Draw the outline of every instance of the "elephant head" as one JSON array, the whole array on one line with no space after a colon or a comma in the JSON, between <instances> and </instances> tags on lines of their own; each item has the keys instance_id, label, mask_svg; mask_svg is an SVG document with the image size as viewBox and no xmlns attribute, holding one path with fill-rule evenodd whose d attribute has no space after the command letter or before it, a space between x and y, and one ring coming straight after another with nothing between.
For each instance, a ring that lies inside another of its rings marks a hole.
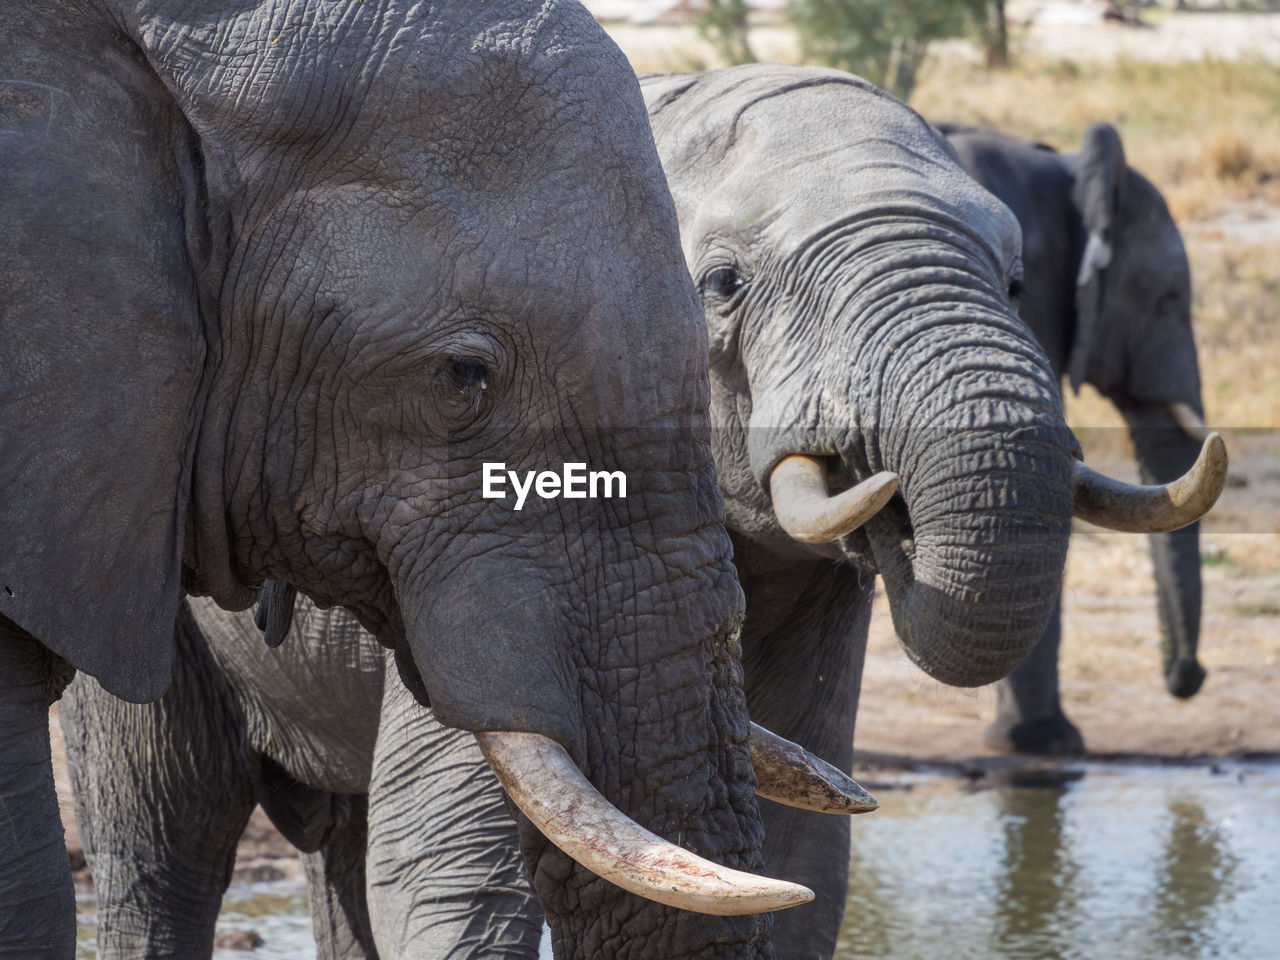
<instances>
[{"instance_id":1,"label":"elephant head","mask_svg":"<svg viewBox=\"0 0 1280 960\"><path fill-rule=\"evenodd\" d=\"M1197 355L1192 328L1190 271L1182 238L1159 190L1126 163L1120 135L1110 124L1098 123L1087 129L1079 154L1063 156L1064 168L1075 176L1072 200L1082 227L1075 296L1075 330L1067 370L1073 390L1087 381L1115 403L1128 425L1144 482L1168 482L1189 466L1206 436ZM1201 599L1197 526L1152 537L1151 544L1158 585L1164 675L1169 691L1180 698L1198 692L1206 673L1197 660Z\"/></svg>"},{"instance_id":2,"label":"elephant head","mask_svg":"<svg viewBox=\"0 0 1280 960\"><path fill-rule=\"evenodd\" d=\"M847 73L783 67L750 67L704 75L649 79L644 85L654 131L682 221L685 255L702 297L710 332L713 435L731 529L755 541L840 558L883 575L898 633L910 657L935 677L959 685L987 684L1012 670L1039 637L1059 586L1073 506L1072 437L1066 428L1051 369L1009 299L1020 278L1020 234L1012 213L966 176L945 142L909 108ZM894 496L862 529L801 530L788 521L795 489L793 455L813 459L825 475L808 486L856 489L853 526L892 493L889 471L901 479Z\"/></svg>"},{"instance_id":3,"label":"elephant head","mask_svg":"<svg viewBox=\"0 0 1280 960\"><path fill-rule=\"evenodd\" d=\"M767 909L804 900L806 891L725 868L758 869L760 835L738 658L742 598L732 565L709 441L705 326L679 249L676 221L634 77L620 53L579 5L502 3L192 4L145 0L100 5L7 4L0 16L0 206L0 324L7 346L0 361L1 614L111 691L132 701L158 697L170 679L174 620L182 589L244 609L267 577L290 583L322 604L346 606L397 655L403 676L447 724L473 731L546 816L580 846L607 845L582 819L566 824L565 811L587 807L633 839L645 828L681 844L618 851L613 864L658 904L611 886L555 848L522 816L526 862L559 941L585 956L644 947L671 956L767 956ZM580 462L627 476L626 499L484 499L480 465L497 460L520 473ZM693 905L727 917L685 914L669 904Z\"/></svg>"},{"instance_id":4,"label":"elephant head","mask_svg":"<svg viewBox=\"0 0 1280 960\"><path fill-rule=\"evenodd\" d=\"M1141 174L1127 166L1120 137L1111 125L1099 122L1086 131L1080 153L1066 159L1066 166L1074 171L1073 203L1081 221L1083 248L1078 258L1076 324L1067 370L1073 390L1086 381L1117 403L1176 407L1179 420L1186 420L1186 411L1201 414L1199 371L1192 332L1190 271L1182 239L1159 191Z\"/></svg>"}]
</instances>

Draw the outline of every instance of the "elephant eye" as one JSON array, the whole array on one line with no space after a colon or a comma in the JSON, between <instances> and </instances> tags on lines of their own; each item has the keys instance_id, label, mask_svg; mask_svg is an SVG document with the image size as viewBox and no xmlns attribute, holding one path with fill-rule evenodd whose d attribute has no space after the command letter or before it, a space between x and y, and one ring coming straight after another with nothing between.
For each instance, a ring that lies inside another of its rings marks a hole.
<instances>
[{"instance_id":1,"label":"elephant eye","mask_svg":"<svg viewBox=\"0 0 1280 960\"><path fill-rule=\"evenodd\" d=\"M1024 286L1021 280L1015 278L1009 282L1007 294L1010 300L1016 303L1022 296L1024 292Z\"/></svg>"},{"instance_id":2,"label":"elephant eye","mask_svg":"<svg viewBox=\"0 0 1280 960\"><path fill-rule=\"evenodd\" d=\"M489 372L485 363L480 359L464 357L453 357L443 360L437 370L437 378L441 383L447 404L457 409L464 409L474 414L480 411L489 382Z\"/></svg>"},{"instance_id":3,"label":"elephant eye","mask_svg":"<svg viewBox=\"0 0 1280 960\"><path fill-rule=\"evenodd\" d=\"M720 300L729 300L741 289L745 281L733 266L723 265L714 268L705 275L702 282L702 292L705 298L710 298Z\"/></svg>"}]
</instances>

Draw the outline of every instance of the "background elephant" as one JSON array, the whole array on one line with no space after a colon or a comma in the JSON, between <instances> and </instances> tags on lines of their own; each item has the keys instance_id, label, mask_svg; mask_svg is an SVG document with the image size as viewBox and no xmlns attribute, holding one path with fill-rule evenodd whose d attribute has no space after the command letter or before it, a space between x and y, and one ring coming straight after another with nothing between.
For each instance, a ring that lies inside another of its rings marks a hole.
<instances>
[{"instance_id":1,"label":"background elephant","mask_svg":"<svg viewBox=\"0 0 1280 960\"><path fill-rule=\"evenodd\" d=\"M75 911L50 774L46 711L75 666L127 701L158 698L172 679L174 625L184 591L243 609L272 577L328 605L341 604L395 653L400 673L445 724L476 732L509 769L548 749L572 798L611 798L623 816L721 864L756 870L762 861L736 630L743 612L709 446L705 329L678 245L677 225L633 72L587 12L575 3L377 1L336 5L116 0L70 5L21 0L0 5L0 429L0 955L71 957ZM751 915L698 916L624 892L568 858L521 816L525 860L563 952L595 957L619 947L618 932L673 956L768 956L765 903L794 902L804 891L734 874L735 889L758 891L760 900L727 906ZM628 474L627 500L488 500L480 496L483 461L522 471L579 462ZM702 863L709 884L725 867Z\"/></svg>"},{"instance_id":2,"label":"background elephant","mask_svg":"<svg viewBox=\"0 0 1280 960\"><path fill-rule=\"evenodd\" d=\"M1114 403L1127 423L1144 483L1169 482L1193 464L1204 436L1199 370L1191 324L1190 272L1181 236L1157 188L1126 164L1120 137L1109 124L1096 124L1087 131L1079 154L1061 154L1047 147L987 130L940 124L967 170L1011 209L1022 227L1024 277L1018 310L1045 349L1057 377L1068 376L1074 390L1089 382ZM986 737L994 746L1035 753L1078 753L1084 749L1082 736L1061 710L1058 681L1058 653L1061 636L1060 607L1030 657L998 685L998 714ZM1173 532L1151 534L1150 545L1157 586L1163 672L1169 692L1187 698L1197 693L1206 674L1196 659L1201 617L1201 589L1198 523Z\"/></svg>"}]
</instances>

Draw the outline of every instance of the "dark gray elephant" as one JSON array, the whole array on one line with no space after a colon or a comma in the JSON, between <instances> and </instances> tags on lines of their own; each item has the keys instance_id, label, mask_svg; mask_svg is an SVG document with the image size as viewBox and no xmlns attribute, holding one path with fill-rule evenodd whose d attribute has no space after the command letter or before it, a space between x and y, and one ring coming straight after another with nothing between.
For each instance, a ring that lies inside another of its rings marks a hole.
<instances>
[{"instance_id":1,"label":"dark gray elephant","mask_svg":"<svg viewBox=\"0 0 1280 960\"><path fill-rule=\"evenodd\" d=\"M160 697L173 675L174 626L185 589L231 609L248 607L266 577L289 582L324 604L343 604L396 655L400 672L445 724L477 732L493 762L550 803L544 822L585 804L633 842L642 826L681 843L660 848L680 877L633 872L631 885L665 901L641 900L572 860L521 815L524 859L564 952L752 957L771 956L764 908L803 900L805 891L731 870L760 868L760 836L736 637L743 611L708 440L705 327L678 246L677 225L632 71L588 13L576 3L235 3L110 0L65 4L12 0L0 6L0 678L0 954L63 958L74 954L74 903L48 761L47 710L76 667L128 701ZM627 499L485 500L480 465L494 460L522 472L580 462L628 476ZM638 848L621 840L604 858L623 870ZM669 905L689 900L732 916L693 915Z\"/></svg>"},{"instance_id":2,"label":"dark gray elephant","mask_svg":"<svg viewBox=\"0 0 1280 960\"><path fill-rule=\"evenodd\" d=\"M1109 124L1096 124L1087 131L1079 154L1060 154L1047 147L986 130L942 124L966 169L1013 211L1023 230L1024 282L1018 310L1046 350L1056 376L1067 375L1074 390L1089 382L1114 403L1127 423L1144 483L1164 483L1176 478L1193 464L1205 436L1196 351L1192 330L1190 272L1181 237L1158 189L1126 163L1120 137ZM1052 754L1083 751L1083 737L1062 711L1058 683L1058 656L1061 633L1060 610L1055 610L1045 634L1029 658L998 686L998 717L987 733L988 742L1006 749ZM1206 673L1197 661L1202 597L1197 523L1173 532L1151 534L1150 545L1157 585L1163 673L1169 693L1185 699L1198 692Z\"/></svg>"},{"instance_id":3,"label":"dark gray elephant","mask_svg":"<svg viewBox=\"0 0 1280 960\"><path fill-rule=\"evenodd\" d=\"M1008 299L1019 270L1019 231L1010 213L964 174L944 140L907 107L848 74L809 68L758 66L642 82L681 218L686 257L698 282L711 335L713 442L728 506L736 559L751 606L742 637L750 708L848 769L874 577L884 575L897 627L911 657L947 682L977 685L1006 674L1042 635L1060 579L1073 505L1091 519L1120 524L1146 522L1127 508L1131 490L1109 485L1070 458L1073 446L1050 367ZM773 931L782 957L830 957L843 911L850 837L847 820L814 816L765 802L770 869L815 884L822 894L797 925L778 914ZM430 885L414 893L420 911L435 909ZM886 470L900 478L897 496L872 517L893 487ZM828 498L828 484L846 491Z\"/></svg>"}]
</instances>

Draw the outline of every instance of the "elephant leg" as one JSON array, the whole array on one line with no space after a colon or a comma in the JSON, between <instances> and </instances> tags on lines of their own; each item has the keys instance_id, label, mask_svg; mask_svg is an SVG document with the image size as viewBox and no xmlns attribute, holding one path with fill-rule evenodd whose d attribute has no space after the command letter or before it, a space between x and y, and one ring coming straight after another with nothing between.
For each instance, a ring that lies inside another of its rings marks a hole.
<instances>
[{"instance_id":1,"label":"elephant leg","mask_svg":"<svg viewBox=\"0 0 1280 960\"><path fill-rule=\"evenodd\" d=\"M74 956L76 935L75 900L54 784L48 728L50 705L59 697L72 672L67 664L5 618L0 616L0 955L45 960L65 960Z\"/></svg>"},{"instance_id":2,"label":"elephant leg","mask_svg":"<svg viewBox=\"0 0 1280 960\"><path fill-rule=\"evenodd\" d=\"M368 802L366 796L351 796L346 817L332 827L324 844L316 852L304 854L302 858L308 881L313 928L317 944L317 960L379 960L371 928L366 897L367 812Z\"/></svg>"},{"instance_id":3,"label":"elephant leg","mask_svg":"<svg viewBox=\"0 0 1280 960\"><path fill-rule=\"evenodd\" d=\"M211 956L215 923L234 865L236 846L254 807L254 776L244 745L244 719L226 691L184 604L180 609L172 687L159 702L132 705L107 694L92 679L81 675L69 690L61 714L82 837L98 896L98 948L100 957L197 958Z\"/></svg>"},{"instance_id":4,"label":"elephant leg","mask_svg":"<svg viewBox=\"0 0 1280 960\"><path fill-rule=\"evenodd\" d=\"M1004 750L1044 755L1076 755L1084 752L1084 741L1079 731L1063 713L1060 698L1058 662L1061 633L1061 594L1042 637L1026 660L997 685L997 717L985 732L985 741L991 747Z\"/></svg>"},{"instance_id":5,"label":"elephant leg","mask_svg":"<svg viewBox=\"0 0 1280 960\"><path fill-rule=\"evenodd\" d=\"M389 656L383 706L370 787L367 880L369 907L379 953L383 956L412 956L417 960L536 960L543 913L526 880L516 829L496 779L483 759L471 734L441 726L430 712L417 703L401 681Z\"/></svg>"}]
</instances>

